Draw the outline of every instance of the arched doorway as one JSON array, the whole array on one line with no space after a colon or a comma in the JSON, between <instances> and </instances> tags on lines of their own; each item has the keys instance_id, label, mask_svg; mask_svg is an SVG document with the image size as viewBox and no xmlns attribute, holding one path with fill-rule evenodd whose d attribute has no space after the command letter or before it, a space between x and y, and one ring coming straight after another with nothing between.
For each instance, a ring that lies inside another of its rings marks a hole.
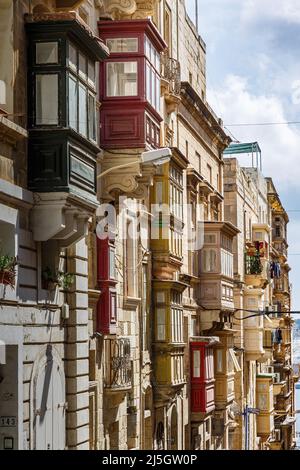
<instances>
[{"instance_id":1,"label":"arched doorway","mask_svg":"<svg viewBox=\"0 0 300 470\"><path fill-rule=\"evenodd\" d=\"M164 425L162 421L161 421L157 424L156 435L156 443L157 449L155 450L164 450Z\"/></svg>"},{"instance_id":2,"label":"arched doorway","mask_svg":"<svg viewBox=\"0 0 300 470\"><path fill-rule=\"evenodd\" d=\"M47 345L42 351L34 366L31 387L31 417L32 441L31 448L38 450L65 450L65 407L66 402L65 393L65 376L62 362L57 352L51 345Z\"/></svg>"},{"instance_id":3,"label":"arched doorway","mask_svg":"<svg viewBox=\"0 0 300 470\"><path fill-rule=\"evenodd\" d=\"M169 449L172 450L178 450L178 434L177 415L177 411L176 406L173 406L171 414L170 429L170 438Z\"/></svg>"}]
</instances>

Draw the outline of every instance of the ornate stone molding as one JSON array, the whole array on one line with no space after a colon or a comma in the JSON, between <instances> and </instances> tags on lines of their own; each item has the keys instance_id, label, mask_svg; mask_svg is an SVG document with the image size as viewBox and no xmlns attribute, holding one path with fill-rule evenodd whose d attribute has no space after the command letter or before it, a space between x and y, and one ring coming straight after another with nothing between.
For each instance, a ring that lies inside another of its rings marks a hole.
<instances>
[{"instance_id":1,"label":"ornate stone molding","mask_svg":"<svg viewBox=\"0 0 300 470\"><path fill-rule=\"evenodd\" d=\"M104 0L100 3L102 3L101 14L105 16L110 16L115 19L122 19L129 16L133 15L136 11L137 7L135 0Z\"/></svg>"},{"instance_id":2,"label":"ornate stone molding","mask_svg":"<svg viewBox=\"0 0 300 470\"><path fill-rule=\"evenodd\" d=\"M144 19L149 16L153 15L155 7L157 0L101 0L100 5L101 10L100 11L101 16L105 16L110 17L114 19Z\"/></svg>"},{"instance_id":3,"label":"ornate stone molding","mask_svg":"<svg viewBox=\"0 0 300 470\"><path fill-rule=\"evenodd\" d=\"M128 197L139 199L146 199L148 196L148 189L153 183L153 177L156 170L155 166L142 164L137 162L143 149L133 153L131 148L131 157L123 155L127 152L123 150L119 155L117 151L111 153L105 153L99 161L99 167L98 171L102 172L120 165L124 164L125 160L132 161L132 165L127 167L118 169L109 173L101 178L99 186L100 193L98 195L100 199L110 200L115 198L118 195L125 195Z\"/></svg>"}]
</instances>

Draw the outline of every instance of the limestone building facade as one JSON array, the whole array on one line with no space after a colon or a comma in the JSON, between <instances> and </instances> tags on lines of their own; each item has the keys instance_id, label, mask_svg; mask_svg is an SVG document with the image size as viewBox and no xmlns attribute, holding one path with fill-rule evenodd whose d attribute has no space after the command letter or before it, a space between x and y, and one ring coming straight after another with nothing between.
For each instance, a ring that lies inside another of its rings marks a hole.
<instances>
[{"instance_id":1,"label":"limestone building facade","mask_svg":"<svg viewBox=\"0 0 300 470\"><path fill-rule=\"evenodd\" d=\"M272 180L264 178L256 168L241 168L236 160L223 154L232 142L206 99L206 45L187 14L184 0L30 0L3 0L0 9L0 183L0 449L193 450L292 448L294 440L293 415L293 376L290 370L291 329L286 227L288 219ZM254 311L260 314L248 319L245 313ZM260 415L248 413L249 409L260 409Z\"/></svg>"}]
</instances>

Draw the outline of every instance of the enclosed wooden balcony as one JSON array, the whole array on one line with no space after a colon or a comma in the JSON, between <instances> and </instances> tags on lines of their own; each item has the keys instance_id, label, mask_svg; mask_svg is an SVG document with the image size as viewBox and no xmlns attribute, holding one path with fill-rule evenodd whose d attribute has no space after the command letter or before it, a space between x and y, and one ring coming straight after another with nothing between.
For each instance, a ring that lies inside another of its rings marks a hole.
<instances>
[{"instance_id":1,"label":"enclosed wooden balcony","mask_svg":"<svg viewBox=\"0 0 300 470\"><path fill-rule=\"evenodd\" d=\"M192 337L190 344L190 364L191 370L190 374L191 392L191 410L193 414L193 419L202 419L205 414L209 413L215 409L215 389L214 366L214 358L213 345L217 344L220 340L216 337Z\"/></svg>"},{"instance_id":2,"label":"enclosed wooden balcony","mask_svg":"<svg viewBox=\"0 0 300 470\"><path fill-rule=\"evenodd\" d=\"M223 409L234 400L235 396L234 383L235 377L235 373L241 371L240 365L233 348L234 344L233 340L235 331L227 327L224 323L214 322L213 327L209 330L205 330L203 334L208 335L217 336L221 342L214 346L214 355L215 385L215 401L216 409Z\"/></svg>"},{"instance_id":3,"label":"enclosed wooden balcony","mask_svg":"<svg viewBox=\"0 0 300 470\"><path fill-rule=\"evenodd\" d=\"M182 291L188 286L180 281L171 281L153 280L153 331L154 335L153 346L153 363L156 400L165 400L167 396L171 396L176 390L181 389L186 382L184 366L184 353L185 345L184 341L183 322Z\"/></svg>"},{"instance_id":4,"label":"enclosed wooden balcony","mask_svg":"<svg viewBox=\"0 0 300 470\"><path fill-rule=\"evenodd\" d=\"M105 390L109 392L125 392L131 389L132 385L132 371L131 350L129 338L123 338L113 339L109 338L104 340L105 355L104 386Z\"/></svg>"},{"instance_id":5,"label":"enclosed wooden balcony","mask_svg":"<svg viewBox=\"0 0 300 470\"><path fill-rule=\"evenodd\" d=\"M199 275L200 291L199 301L201 305L207 309L233 310L234 306L233 289L234 285L233 262L233 238L237 235L238 231L232 224L225 222L213 222L209 221L204 223L204 244L200 254L200 271Z\"/></svg>"},{"instance_id":6,"label":"enclosed wooden balcony","mask_svg":"<svg viewBox=\"0 0 300 470\"><path fill-rule=\"evenodd\" d=\"M100 115L101 119L100 132L101 144L104 149L119 149L136 148L143 149L147 147L158 148L160 144L160 125L162 121L160 105L161 92L160 88L161 72L160 54L165 50L166 45L158 30L150 19L136 19L132 20L112 21L103 20L98 22L99 32L100 37L104 39L110 51L110 56L100 67L100 96L101 104Z\"/></svg>"},{"instance_id":7,"label":"enclosed wooden balcony","mask_svg":"<svg viewBox=\"0 0 300 470\"><path fill-rule=\"evenodd\" d=\"M178 148L172 148L172 154L171 161L163 166L158 174L154 176L154 183L150 190L153 216L151 223L151 245L153 264L152 274L155 279L167 281L174 279L174 273L178 272L182 266L183 262L183 228L184 230L183 197L184 189L183 185L184 171L188 165L188 161Z\"/></svg>"},{"instance_id":8,"label":"enclosed wooden balcony","mask_svg":"<svg viewBox=\"0 0 300 470\"><path fill-rule=\"evenodd\" d=\"M273 433L274 429L274 411L273 388L273 374L261 374L257 375L256 382L256 403L259 410L259 414L257 416L257 434L265 440Z\"/></svg>"},{"instance_id":9,"label":"enclosed wooden balcony","mask_svg":"<svg viewBox=\"0 0 300 470\"><path fill-rule=\"evenodd\" d=\"M252 288L245 290L244 303L244 308L249 311L249 318L245 318L244 322L244 326L245 336L244 335L245 344L246 360L262 360L265 354L264 343L267 339L266 336L264 339L264 319L262 315L256 316L251 316L251 311L255 312L262 311L262 297L263 293L262 289L256 289Z\"/></svg>"}]
</instances>

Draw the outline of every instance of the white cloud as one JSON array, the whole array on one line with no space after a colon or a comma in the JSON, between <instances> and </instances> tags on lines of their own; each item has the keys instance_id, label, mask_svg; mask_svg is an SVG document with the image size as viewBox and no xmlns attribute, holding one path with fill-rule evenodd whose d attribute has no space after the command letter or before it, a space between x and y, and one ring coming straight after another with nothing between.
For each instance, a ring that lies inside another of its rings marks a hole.
<instances>
[{"instance_id":1,"label":"white cloud","mask_svg":"<svg viewBox=\"0 0 300 470\"><path fill-rule=\"evenodd\" d=\"M300 172L300 167L299 163L300 153L300 128L296 126L279 125L272 126L229 127L230 131L241 141L247 142L252 141L258 141L262 149L263 164L264 168L263 171L265 175L273 177L278 189L299 188ZM248 123L286 122L287 118L280 99L276 96L268 96L264 94L254 94L249 91L248 81L244 77L233 75L228 75L220 88L208 91L208 96L211 103L219 112L225 124Z\"/></svg>"},{"instance_id":2,"label":"white cloud","mask_svg":"<svg viewBox=\"0 0 300 470\"><path fill-rule=\"evenodd\" d=\"M290 23L300 23L300 15L299 0L246 0L242 2L243 7L241 13L241 18L246 21L253 20L257 20L276 19Z\"/></svg>"}]
</instances>

